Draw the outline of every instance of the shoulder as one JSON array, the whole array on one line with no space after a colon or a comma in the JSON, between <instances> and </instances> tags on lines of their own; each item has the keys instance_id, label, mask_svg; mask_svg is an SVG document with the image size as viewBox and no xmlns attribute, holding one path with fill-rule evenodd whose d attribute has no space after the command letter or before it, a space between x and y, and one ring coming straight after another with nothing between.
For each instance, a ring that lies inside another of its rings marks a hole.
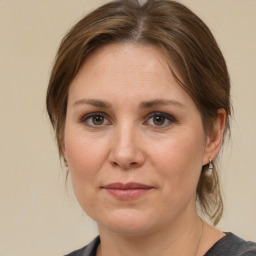
<instances>
[{"instance_id":1,"label":"shoulder","mask_svg":"<svg viewBox=\"0 0 256 256\"><path fill-rule=\"evenodd\" d=\"M216 243L213 246L205 255L206 256L234 256L256 256L256 243L248 241L246 241L238 237L232 233L227 233L226 236L221 239Z\"/></svg>"},{"instance_id":2,"label":"shoulder","mask_svg":"<svg viewBox=\"0 0 256 256\"><path fill-rule=\"evenodd\" d=\"M95 256L96 254L97 248L100 242L100 240L99 236L97 237L91 242L87 245L80 249L74 251L64 256Z\"/></svg>"}]
</instances>

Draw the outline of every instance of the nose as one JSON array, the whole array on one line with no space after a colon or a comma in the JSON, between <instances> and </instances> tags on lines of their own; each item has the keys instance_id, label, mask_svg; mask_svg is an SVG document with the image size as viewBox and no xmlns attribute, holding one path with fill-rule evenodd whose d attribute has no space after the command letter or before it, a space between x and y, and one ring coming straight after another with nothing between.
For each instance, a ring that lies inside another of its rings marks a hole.
<instances>
[{"instance_id":1,"label":"nose","mask_svg":"<svg viewBox=\"0 0 256 256\"><path fill-rule=\"evenodd\" d=\"M128 126L121 128L117 128L112 137L110 154L109 155L109 159L110 163L114 166L118 166L121 168L126 170L142 166L145 160L145 156L142 149L142 144L140 140L140 136L135 128L129 127Z\"/></svg>"}]
</instances>

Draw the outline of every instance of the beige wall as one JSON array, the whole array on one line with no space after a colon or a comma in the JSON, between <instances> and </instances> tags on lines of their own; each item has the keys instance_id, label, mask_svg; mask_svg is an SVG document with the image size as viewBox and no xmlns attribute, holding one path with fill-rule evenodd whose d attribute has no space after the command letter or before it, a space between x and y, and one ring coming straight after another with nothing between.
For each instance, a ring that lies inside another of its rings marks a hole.
<instances>
[{"instance_id":1,"label":"beige wall","mask_svg":"<svg viewBox=\"0 0 256 256\"><path fill-rule=\"evenodd\" d=\"M71 189L65 190L64 175L65 171L60 168L56 149L44 106L46 88L52 61L58 45L66 30L86 12L104 1L74 0L0 0L0 163L1 174L0 179L0 255L11 256L15 255L26 256L61 255L86 243L92 239L97 231L94 223L86 217L75 201ZM233 124L231 146L227 148L222 159L222 180L226 207L224 217L220 226L224 231L232 231L247 239L256 240L256 99L256 81L255 77L256 69L256 0L182 0L189 6L209 25L215 35L226 58L231 75L233 100L235 112L235 120Z\"/></svg>"}]
</instances>

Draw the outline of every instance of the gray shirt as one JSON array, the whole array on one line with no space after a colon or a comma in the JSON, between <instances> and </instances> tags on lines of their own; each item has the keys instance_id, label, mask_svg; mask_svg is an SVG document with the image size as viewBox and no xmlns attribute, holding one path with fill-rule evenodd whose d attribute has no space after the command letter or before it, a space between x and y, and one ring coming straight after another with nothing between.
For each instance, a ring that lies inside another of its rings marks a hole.
<instances>
[{"instance_id":1,"label":"gray shirt","mask_svg":"<svg viewBox=\"0 0 256 256\"><path fill-rule=\"evenodd\" d=\"M214 244L208 251L204 256L256 256L256 243L246 241L238 237L232 233L228 232L225 236ZM67 255L65 256L95 256L97 248L100 242L100 238L96 237L91 243L86 246Z\"/></svg>"}]
</instances>

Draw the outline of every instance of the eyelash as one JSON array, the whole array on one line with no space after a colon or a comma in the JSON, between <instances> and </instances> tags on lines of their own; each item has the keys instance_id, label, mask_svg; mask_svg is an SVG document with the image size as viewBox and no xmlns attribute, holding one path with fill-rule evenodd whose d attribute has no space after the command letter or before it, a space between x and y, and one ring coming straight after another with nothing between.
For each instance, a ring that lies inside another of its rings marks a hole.
<instances>
[{"instance_id":1,"label":"eyelash","mask_svg":"<svg viewBox=\"0 0 256 256\"><path fill-rule=\"evenodd\" d=\"M150 113L147 119L146 123L148 123L150 119L158 117L164 118L164 123L168 122L167 124L161 125L157 125L153 124L151 125L155 128L159 128L160 129L168 126L172 123L174 123L178 121L172 116L168 114L161 112L153 112L151 113Z\"/></svg>"},{"instance_id":2,"label":"eyelash","mask_svg":"<svg viewBox=\"0 0 256 256\"><path fill-rule=\"evenodd\" d=\"M172 116L168 114L161 112L153 112L148 115L147 114L146 121L145 120L144 124L149 124L151 126L152 126L157 129L160 129L168 126L172 123L174 123L178 121ZM98 124L100 125L93 124L89 124L89 122L90 118L99 117L104 118L103 123L107 120L107 122L111 124L112 123L108 120L108 116L105 113L101 112L94 112L83 116L80 120L80 122L90 127L96 128L100 128L103 126L109 125L110 124ZM156 118L157 117L164 118L164 124L162 125L150 124L149 123L149 122L152 118ZM92 119L91 122L93 122ZM167 124L165 123L168 122Z\"/></svg>"},{"instance_id":3,"label":"eyelash","mask_svg":"<svg viewBox=\"0 0 256 256\"><path fill-rule=\"evenodd\" d=\"M84 116L82 116L82 119L81 117L80 122L85 124L86 125L90 127L95 127L99 128L106 124L101 125L89 124L89 120L90 118L99 117L104 118L104 119L103 123L106 119L107 121L107 115L105 113L101 112L95 112L88 114Z\"/></svg>"}]
</instances>

